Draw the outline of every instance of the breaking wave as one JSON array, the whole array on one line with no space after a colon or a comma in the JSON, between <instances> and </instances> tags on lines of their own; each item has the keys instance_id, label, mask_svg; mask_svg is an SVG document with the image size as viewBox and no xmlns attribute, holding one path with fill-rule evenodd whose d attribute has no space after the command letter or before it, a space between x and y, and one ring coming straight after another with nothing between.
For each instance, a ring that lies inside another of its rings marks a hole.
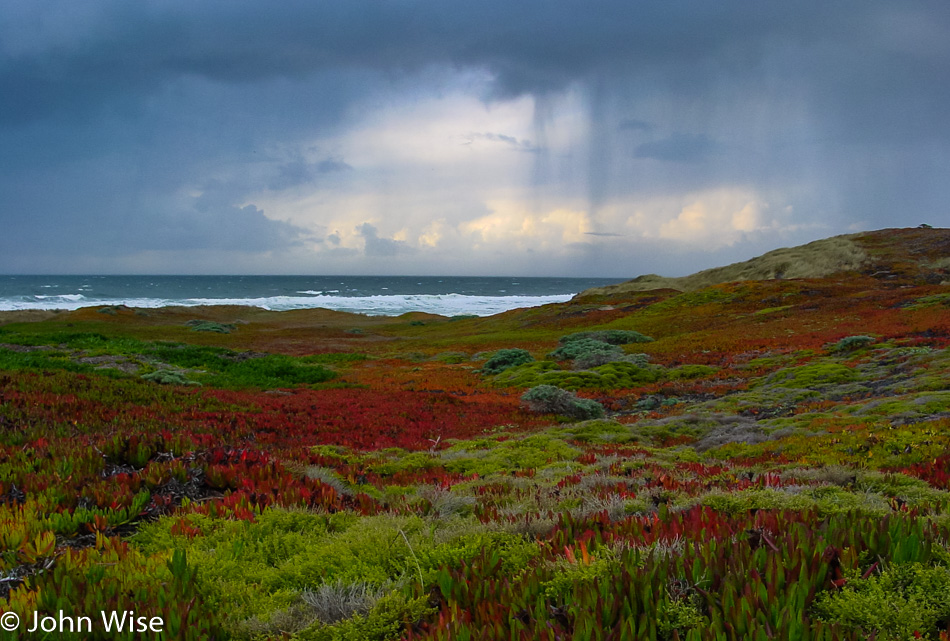
<instances>
[{"instance_id":1,"label":"breaking wave","mask_svg":"<svg viewBox=\"0 0 950 641\"><path fill-rule=\"evenodd\" d=\"M496 296L449 294L379 295L361 296L336 296L315 290L304 296L279 296L248 298L103 298L87 297L81 294L39 295L0 299L0 311L35 309L59 309L72 310L87 307L123 305L138 308L155 308L171 306L230 305L252 306L275 311L318 308L371 315L394 316L409 312L424 312L446 316L468 315L487 316L515 309L569 301L574 294L566 294L531 296L522 295Z\"/></svg>"}]
</instances>

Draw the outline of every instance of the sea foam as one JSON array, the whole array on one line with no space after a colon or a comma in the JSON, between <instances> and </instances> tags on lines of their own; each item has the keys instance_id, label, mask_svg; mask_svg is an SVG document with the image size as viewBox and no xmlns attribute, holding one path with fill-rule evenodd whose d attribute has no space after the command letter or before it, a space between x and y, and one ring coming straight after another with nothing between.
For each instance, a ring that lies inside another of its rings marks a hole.
<instances>
[{"instance_id":1,"label":"sea foam","mask_svg":"<svg viewBox=\"0 0 950 641\"><path fill-rule=\"evenodd\" d=\"M540 295L482 296L455 294L376 295L366 296L335 296L315 292L310 296L280 296L245 298L117 298L99 299L78 294L46 295L0 299L0 311L35 309L57 309L72 310L88 307L123 305L138 308L156 308L168 306L231 305L252 306L274 311L319 308L370 315L394 316L409 312L424 312L446 316L467 315L487 316L515 309L569 301L574 294Z\"/></svg>"}]
</instances>

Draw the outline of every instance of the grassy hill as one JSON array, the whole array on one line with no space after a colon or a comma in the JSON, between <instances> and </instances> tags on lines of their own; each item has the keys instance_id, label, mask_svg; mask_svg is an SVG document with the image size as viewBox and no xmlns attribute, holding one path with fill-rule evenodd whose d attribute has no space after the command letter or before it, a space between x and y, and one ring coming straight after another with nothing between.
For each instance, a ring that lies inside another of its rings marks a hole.
<instances>
[{"instance_id":1,"label":"grassy hill","mask_svg":"<svg viewBox=\"0 0 950 641\"><path fill-rule=\"evenodd\" d=\"M839 236L820 240L797 247L778 249L747 261L701 271L685 277L667 278L653 274L641 276L626 282L600 288L593 288L580 294L581 299L597 296L616 296L638 291L669 289L681 291L694 291L714 285L731 282L754 280L822 278L842 274L871 274L881 277L902 277L940 283L950 277L950 229L917 228L913 229L889 229L872 232Z\"/></svg>"}]
</instances>

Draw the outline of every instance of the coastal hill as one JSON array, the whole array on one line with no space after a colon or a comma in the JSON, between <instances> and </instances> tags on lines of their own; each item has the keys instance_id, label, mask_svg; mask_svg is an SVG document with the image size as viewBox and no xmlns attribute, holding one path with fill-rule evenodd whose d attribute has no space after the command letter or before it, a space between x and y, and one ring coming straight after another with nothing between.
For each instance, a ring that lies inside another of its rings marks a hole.
<instances>
[{"instance_id":1,"label":"coastal hill","mask_svg":"<svg viewBox=\"0 0 950 641\"><path fill-rule=\"evenodd\" d=\"M950 277L950 229L937 229L924 226L918 228L889 229L831 237L795 247L777 249L746 261L705 270L683 277L665 277L654 274L643 275L619 284L585 290L577 296L579 300L598 296L615 297L635 292L670 289L686 292L695 291L714 285L738 281L817 278L850 273L919 284L946 283Z\"/></svg>"}]
</instances>

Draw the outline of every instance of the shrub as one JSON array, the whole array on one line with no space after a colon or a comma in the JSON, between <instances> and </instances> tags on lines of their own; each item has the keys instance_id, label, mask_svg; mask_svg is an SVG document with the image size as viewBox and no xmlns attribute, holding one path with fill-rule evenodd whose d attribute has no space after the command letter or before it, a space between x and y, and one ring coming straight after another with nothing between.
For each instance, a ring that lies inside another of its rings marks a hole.
<instances>
[{"instance_id":1,"label":"shrub","mask_svg":"<svg viewBox=\"0 0 950 641\"><path fill-rule=\"evenodd\" d=\"M612 352L600 352L598 353L591 353L577 357L573 362L572 369L577 370L586 370L617 362L634 364L636 367L645 368L648 364L648 355L640 353L625 355L618 355Z\"/></svg>"},{"instance_id":2,"label":"shrub","mask_svg":"<svg viewBox=\"0 0 950 641\"><path fill-rule=\"evenodd\" d=\"M843 338L836 343L828 347L829 353L845 353L857 350L867 346L875 342L875 338L865 335L856 335Z\"/></svg>"},{"instance_id":3,"label":"shrub","mask_svg":"<svg viewBox=\"0 0 950 641\"><path fill-rule=\"evenodd\" d=\"M821 594L816 600L815 609L821 619L851 628L858 628L882 641L918 638L935 638L942 621L950 617L950 574L945 567L927 567L919 563L890 566L880 574L852 580L839 591Z\"/></svg>"},{"instance_id":4,"label":"shrub","mask_svg":"<svg viewBox=\"0 0 950 641\"><path fill-rule=\"evenodd\" d=\"M526 363L532 362L534 359L528 351L523 349L516 348L512 349L503 349L494 354L483 366L481 370L482 374L492 375L497 374L509 368Z\"/></svg>"},{"instance_id":5,"label":"shrub","mask_svg":"<svg viewBox=\"0 0 950 641\"><path fill-rule=\"evenodd\" d=\"M232 324L225 324L211 321L191 320L185 323L188 326L192 328L192 331L201 332L210 332L227 334L236 329L236 326Z\"/></svg>"},{"instance_id":6,"label":"shrub","mask_svg":"<svg viewBox=\"0 0 950 641\"><path fill-rule=\"evenodd\" d=\"M580 420L600 418L604 416L604 407L597 402L589 399L578 398L574 393L551 385L539 385L525 392L521 398L522 403L532 411L543 413L551 413L564 415Z\"/></svg>"},{"instance_id":7,"label":"shrub","mask_svg":"<svg viewBox=\"0 0 950 641\"><path fill-rule=\"evenodd\" d=\"M594 352L582 355L574 359L572 365L572 370L587 370L614 362L622 358L614 352L608 352Z\"/></svg>"},{"instance_id":8,"label":"shrub","mask_svg":"<svg viewBox=\"0 0 950 641\"><path fill-rule=\"evenodd\" d=\"M570 341L549 354L548 357L558 360L573 360L579 358L588 357L594 355L604 355L615 356L617 359L623 355L622 349L617 346L599 340L588 338L578 340Z\"/></svg>"},{"instance_id":9,"label":"shrub","mask_svg":"<svg viewBox=\"0 0 950 641\"><path fill-rule=\"evenodd\" d=\"M599 331L587 331L574 333L561 337L559 341L562 344L566 344L580 340L590 339L614 345L621 345L633 343L653 342L653 338L631 330L601 330Z\"/></svg>"}]
</instances>

